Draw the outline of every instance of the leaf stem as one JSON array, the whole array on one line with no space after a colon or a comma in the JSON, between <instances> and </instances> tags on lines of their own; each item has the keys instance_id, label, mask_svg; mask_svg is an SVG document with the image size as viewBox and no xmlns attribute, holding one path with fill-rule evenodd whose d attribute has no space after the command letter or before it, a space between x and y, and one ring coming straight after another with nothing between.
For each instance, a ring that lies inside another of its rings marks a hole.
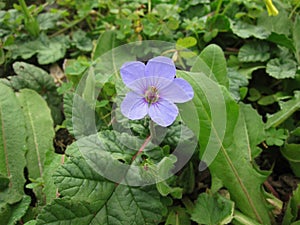
<instances>
[{"instance_id":1,"label":"leaf stem","mask_svg":"<svg viewBox=\"0 0 300 225\"><path fill-rule=\"evenodd\" d=\"M215 13L215 15L218 15L220 11L222 4L223 0L219 0L217 6Z\"/></svg>"},{"instance_id":2,"label":"leaf stem","mask_svg":"<svg viewBox=\"0 0 300 225\"><path fill-rule=\"evenodd\" d=\"M63 33L69 29L76 25L85 19L87 16L85 16L71 23L67 26L60 30L56 32L51 35L48 36L53 37Z\"/></svg>"},{"instance_id":3,"label":"leaf stem","mask_svg":"<svg viewBox=\"0 0 300 225\"><path fill-rule=\"evenodd\" d=\"M152 13L151 12L151 0L148 0L148 14Z\"/></svg>"},{"instance_id":4,"label":"leaf stem","mask_svg":"<svg viewBox=\"0 0 300 225\"><path fill-rule=\"evenodd\" d=\"M29 20L33 18L32 17L29 12L26 4L24 0L19 0L19 3L26 18L27 19Z\"/></svg>"}]
</instances>

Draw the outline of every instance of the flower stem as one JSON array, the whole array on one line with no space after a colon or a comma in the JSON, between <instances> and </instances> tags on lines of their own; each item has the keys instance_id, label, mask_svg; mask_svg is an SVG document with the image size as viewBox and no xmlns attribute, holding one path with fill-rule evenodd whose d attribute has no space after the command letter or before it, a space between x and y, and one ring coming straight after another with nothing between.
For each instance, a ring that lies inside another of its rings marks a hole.
<instances>
[{"instance_id":1,"label":"flower stem","mask_svg":"<svg viewBox=\"0 0 300 225\"><path fill-rule=\"evenodd\" d=\"M152 137L152 135L150 134L140 148L136 154L132 157L132 161L134 161L137 156L142 153L145 148L150 141L151 141Z\"/></svg>"},{"instance_id":2,"label":"flower stem","mask_svg":"<svg viewBox=\"0 0 300 225\"><path fill-rule=\"evenodd\" d=\"M152 136L152 140L154 140L156 137L156 133L154 125L154 123L151 119L150 121L149 127L150 133L151 138Z\"/></svg>"},{"instance_id":3,"label":"flower stem","mask_svg":"<svg viewBox=\"0 0 300 225\"><path fill-rule=\"evenodd\" d=\"M150 141L154 140L156 138L156 134L155 130L154 123L151 119L150 121L149 127L150 133L150 134L146 139L136 154L132 157L132 161L134 161L139 154L141 154Z\"/></svg>"}]
</instances>

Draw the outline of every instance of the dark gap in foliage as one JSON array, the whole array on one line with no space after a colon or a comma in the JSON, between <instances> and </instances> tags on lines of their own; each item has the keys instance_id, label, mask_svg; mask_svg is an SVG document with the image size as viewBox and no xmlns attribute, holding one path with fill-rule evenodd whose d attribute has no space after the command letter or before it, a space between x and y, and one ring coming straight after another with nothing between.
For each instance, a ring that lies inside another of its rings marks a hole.
<instances>
[{"instance_id":1,"label":"dark gap in foliage","mask_svg":"<svg viewBox=\"0 0 300 225\"><path fill-rule=\"evenodd\" d=\"M35 207L37 202L37 199L33 191L33 189L26 188L26 185L31 183L31 181L29 179L28 174L28 170L26 166L24 169L24 174L26 181L24 185L24 190L25 194L30 196L31 197L31 201L30 206Z\"/></svg>"}]
</instances>

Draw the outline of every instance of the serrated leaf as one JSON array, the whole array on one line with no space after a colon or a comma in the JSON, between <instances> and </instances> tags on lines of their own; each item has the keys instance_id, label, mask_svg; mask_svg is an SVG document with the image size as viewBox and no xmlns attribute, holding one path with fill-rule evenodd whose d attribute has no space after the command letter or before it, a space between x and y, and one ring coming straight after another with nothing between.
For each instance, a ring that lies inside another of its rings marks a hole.
<instances>
[{"instance_id":1,"label":"serrated leaf","mask_svg":"<svg viewBox=\"0 0 300 225\"><path fill-rule=\"evenodd\" d=\"M228 88L229 87L229 83L227 75L227 70L226 61L222 49L218 46L214 44L211 44L204 49L199 56L199 60L198 58L195 63L191 69L191 72L203 72L210 78L216 81L220 84L223 85ZM207 65L203 67L203 61Z\"/></svg>"},{"instance_id":2,"label":"serrated leaf","mask_svg":"<svg viewBox=\"0 0 300 225\"><path fill-rule=\"evenodd\" d=\"M151 142L143 149L143 155L147 156L149 162L141 160L139 156L133 163L133 158L145 141L134 136L132 136L126 133L120 133L116 131L101 131L96 135L92 135L80 139L76 142L79 150L82 155L87 161L90 166L99 174L107 178L108 179L118 183L124 183L135 186L155 183L164 180L170 176L169 172L170 170L170 161L174 163L173 154L169 157L164 157L162 149L154 146ZM167 171L163 171L164 167ZM148 167L146 170L144 166Z\"/></svg>"},{"instance_id":3,"label":"serrated leaf","mask_svg":"<svg viewBox=\"0 0 300 225\"><path fill-rule=\"evenodd\" d=\"M62 15L58 12L54 13L48 12L44 13L42 13L37 16L37 21L39 25L40 30L46 30L54 28L56 25L56 23L61 16Z\"/></svg>"},{"instance_id":4,"label":"serrated leaf","mask_svg":"<svg viewBox=\"0 0 300 225\"><path fill-rule=\"evenodd\" d=\"M38 94L34 91L29 89L22 89L18 97L24 113L26 121L27 139L27 150L26 155L28 174L29 172L29 178L36 179L43 176L44 165L45 155L48 150L53 151L53 140L54 136L53 121L51 117L50 111L44 99Z\"/></svg>"},{"instance_id":5,"label":"serrated leaf","mask_svg":"<svg viewBox=\"0 0 300 225\"><path fill-rule=\"evenodd\" d=\"M297 64L294 60L290 59L275 58L275 59L270 60L267 64L266 71L269 75L277 79L294 78L296 74L297 68Z\"/></svg>"},{"instance_id":6,"label":"serrated leaf","mask_svg":"<svg viewBox=\"0 0 300 225\"><path fill-rule=\"evenodd\" d=\"M208 163L213 180L213 188L217 177L229 191L231 196L238 208L245 214L261 223L270 224L269 210L265 198L264 200L261 186L267 176L257 171L254 165L253 157L257 155L258 151L256 147L263 139L262 121L254 111L238 105L233 100L225 89L220 87L212 81L205 80L206 76L199 74L189 74L185 73L180 75L192 85L195 95L193 102L201 119L196 123L195 118L191 118L191 115L182 116L183 119L192 130L200 129L199 142L200 146L205 149L207 144L215 143L215 147L210 149L209 158L207 156L203 158L203 151L201 159ZM215 153L210 150L218 147L218 149ZM220 133L222 128L226 133ZM217 105L222 108L213 108ZM226 110L225 115L223 110ZM257 132L258 135L252 132Z\"/></svg>"},{"instance_id":7,"label":"serrated leaf","mask_svg":"<svg viewBox=\"0 0 300 225\"><path fill-rule=\"evenodd\" d=\"M60 59L63 58L66 52L69 42L68 38L65 36L58 36L54 38L50 39L43 33L42 32L38 38L38 39L31 41L27 42L23 42L17 43L13 45L8 46L8 49L12 51L12 56L13 58L22 57L23 59L27 59L32 57L33 55L37 54L38 62L41 65L43 65L55 62Z\"/></svg>"},{"instance_id":8,"label":"serrated leaf","mask_svg":"<svg viewBox=\"0 0 300 225\"><path fill-rule=\"evenodd\" d=\"M4 191L0 191L0 200L5 202L5 201L12 204L21 200L24 193L23 189L25 181L23 173L26 164L25 155L25 142L26 138L25 123L23 114L21 108L17 99L11 88L8 87L0 83L0 174L6 177L10 180L8 188Z\"/></svg>"},{"instance_id":9,"label":"serrated leaf","mask_svg":"<svg viewBox=\"0 0 300 225\"><path fill-rule=\"evenodd\" d=\"M200 224L212 225L219 224L221 225L230 223L233 217L234 207L234 202L221 196L217 194L213 196L210 195L206 193L201 193L198 197L197 201L191 215L191 219L196 222Z\"/></svg>"},{"instance_id":10,"label":"serrated leaf","mask_svg":"<svg viewBox=\"0 0 300 225\"><path fill-rule=\"evenodd\" d=\"M103 205L106 200L110 197L116 186L114 183L110 182L101 176L92 169L83 158L71 158L67 162L58 169L54 174L54 179L55 183L59 189L60 194L63 196L68 196L74 199L83 201L87 199L87 196L90 200L97 201L99 205Z\"/></svg>"},{"instance_id":11,"label":"serrated leaf","mask_svg":"<svg viewBox=\"0 0 300 225\"><path fill-rule=\"evenodd\" d=\"M87 37L86 32L85 32L82 30L79 29L74 32L72 37L74 42L74 43L79 50L84 51L92 51L93 47L91 39Z\"/></svg>"},{"instance_id":12,"label":"serrated leaf","mask_svg":"<svg viewBox=\"0 0 300 225\"><path fill-rule=\"evenodd\" d=\"M280 103L281 109L281 110L272 115L268 115L268 119L266 124L266 128L275 127L279 126L282 123L288 118L295 112L300 108L300 91L295 91L295 93L294 98L288 101L281 104Z\"/></svg>"},{"instance_id":13,"label":"serrated leaf","mask_svg":"<svg viewBox=\"0 0 300 225\"><path fill-rule=\"evenodd\" d=\"M136 224L134 225L154 224L158 224L162 216L161 211L163 208L159 195L154 186L140 187L135 188L125 185L119 185L106 180L97 173L81 158L72 158L67 163L60 168L55 175L56 182L59 186L59 190L65 198L61 199L56 199L50 204L45 207L39 216L37 224L79 224L83 225L94 224L109 225L114 224L127 225Z\"/></svg>"},{"instance_id":14,"label":"serrated leaf","mask_svg":"<svg viewBox=\"0 0 300 225\"><path fill-rule=\"evenodd\" d=\"M43 37L40 42L38 47L37 54L38 62L41 66L42 65L53 63L64 57L66 53L67 46L66 41L67 43L67 38L63 36L59 37L58 37L51 39L47 37Z\"/></svg>"},{"instance_id":15,"label":"serrated leaf","mask_svg":"<svg viewBox=\"0 0 300 225\"><path fill-rule=\"evenodd\" d=\"M238 59L242 62L262 62L267 61L270 57L270 50L269 45L265 42L248 42L241 47L238 54Z\"/></svg>"},{"instance_id":16,"label":"serrated leaf","mask_svg":"<svg viewBox=\"0 0 300 225\"><path fill-rule=\"evenodd\" d=\"M24 195L22 199L18 202L13 204L7 204L4 206L0 207L0 211L1 224L9 225L13 225L17 223L25 214L30 204L31 200L30 196ZM6 208L3 212L3 207L7 207Z\"/></svg>"},{"instance_id":17,"label":"serrated leaf","mask_svg":"<svg viewBox=\"0 0 300 225\"><path fill-rule=\"evenodd\" d=\"M53 151L47 151L45 157L44 164L43 179L43 183L44 185L43 190L42 190L45 195L46 199L45 203L50 203L53 199L57 197L57 189L54 183L54 179L53 175L57 168L61 165L62 161L63 155L58 154Z\"/></svg>"},{"instance_id":18,"label":"serrated leaf","mask_svg":"<svg viewBox=\"0 0 300 225\"><path fill-rule=\"evenodd\" d=\"M299 184L297 188L297 189L293 191L292 197L290 198L286 207L286 211L282 222L282 225L288 225L293 224L291 223L297 219L297 217L299 209L298 204L299 206L300 200L300 191Z\"/></svg>"}]
</instances>

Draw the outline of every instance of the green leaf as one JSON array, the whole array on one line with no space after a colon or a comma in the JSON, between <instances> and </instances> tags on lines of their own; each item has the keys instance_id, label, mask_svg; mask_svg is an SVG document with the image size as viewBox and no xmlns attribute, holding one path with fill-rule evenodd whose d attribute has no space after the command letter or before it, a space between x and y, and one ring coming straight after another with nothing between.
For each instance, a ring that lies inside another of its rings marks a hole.
<instances>
[{"instance_id":1,"label":"green leaf","mask_svg":"<svg viewBox=\"0 0 300 225\"><path fill-rule=\"evenodd\" d=\"M298 14L295 19L295 21L293 27L292 34L293 32L293 38L295 46L295 56L297 60L298 63L300 63L300 41L299 43L300 37L300 17Z\"/></svg>"},{"instance_id":2,"label":"green leaf","mask_svg":"<svg viewBox=\"0 0 300 225\"><path fill-rule=\"evenodd\" d=\"M39 25L40 30L46 30L55 28L57 21L60 19L61 15L59 12L51 13L53 12L45 12L47 13L42 13L37 16L37 21Z\"/></svg>"},{"instance_id":3,"label":"green leaf","mask_svg":"<svg viewBox=\"0 0 300 225\"><path fill-rule=\"evenodd\" d=\"M136 56L132 54L132 50L138 43L134 43L117 47L122 43L116 39L116 35L115 31L107 31L102 34L97 41L96 46L94 49L92 58L95 62L93 69L95 72L95 77L97 81L103 84L110 78L113 76L119 78L119 70L125 62L132 61L136 60Z\"/></svg>"},{"instance_id":4,"label":"green leaf","mask_svg":"<svg viewBox=\"0 0 300 225\"><path fill-rule=\"evenodd\" d=\"M295 52L295 48L293 40L285 35L281 34L274 33L272 32L270 36L267 39L267 40L277 44L285 47L292 50L294 52Z\"/></svg>"},{"instance_id":5,"label":"green leaf","mask_svg":"<svg viewBox=\"0 0 300 225\"><path fill-rule=\"evenodd\" d=\"M0 152L0 174L5 177L9 178L10 182L8 188L4 191L0 191L0 200L5 201L12 204L21 200L24 194L23 190L25 181L23 173L26 164L25 155L25 142L26 138L25 123L23 114L21 108L17 99L11 88L8 87L0 83Z\"/></svg>"},{"instance_id":6,"label":"green leaf","mask_svg":"<svg viewBox=\"0 0 300 225\"><path fill-rule=\"evenodd\" d=\"M271 128L267 130L266 144L270 146L274 145L278 146L282 146L284 143L287 137L288 137L286 133L285 135L285 130L283 129L276 129L273 127L271 127Z\"/></svg>"},{"instance_id":7,"label":"green leaf","mask_svg":"<svg viewBox=\"0 0 300 225\"><path fill-rule=\"evenodd\" d=\"M37 221L35 220L31 220L27 222L23 225L36 225L37 223Z\"/></svg>"},{"instance_id":8,"label":"green leaf","mask_svg":"<svg viewBox=\"0 0 300 225\"><path fill-rule=\"evenodd\" d=\"M282 222L282 225L289 225L297 219L299 209L300 199L300 191L299 184L297 188L297 189L293 191L292 197L290 198L288 203L286 207L286 211Z\"/></svg>"},{"instance_id":9,"label":"green leaf","mask_svg":"<svg viewBox=\"0 0 300 225\"><path fill-rule=\"evenodd\" d=\"M217 29L218 31L225 32L229 30L230 28L230 22L227 16L219 14L217 14L207 18L206 27L207 30L209 31L213 29Z\"/></svg>"},{"instance_id":10,"label":"green leaf","mask_svg":"<svg viewBox=\"0 0 300 225\"><path fill-rule=\"evenodd\" d=\"M213 196L206 193L201 193L198 197L197 201L191 215L191 219L196 222L200 224L212 225L219 224L221 225L230 223L233 217L234 207L234 202L225 198L218 194L217 194Z\"/></svg>"},{"instance_id":11,"label":"green leaf","mask_svg":"<svg viewBox=\"0 0 300 225\"><path fill-rule=\"evenodd\" d=\"M224 143L218 155L210 166L212 177L216 177L220 179L225 187L230 191L231 199L235 201L236 205L244 214L261 223L268 224L270 223L270 215L266 200L263 196L263 192L261 187L267 176L258 172L255 167L254 163L254 159L258 154L259 152L256 146L257 145L264 140L264 135L263 124L260 117L257 115L256 111L249 106L240 105L240 110L237 123L235 125L234 129L227 129L225 139L226 140L227 136L233 136L233 142L228 145Z\"/></svg>"},{"instance_id":12,"label":"green leaf","mask_svg":"<svg viewBox=\"0 0 300 225\"><path fill-rule=\"evenodd\" d=\"M273 104L274 103L277 101L276 96L272 95L266 95L268 96L264 96L259 99L257 103L260 105L264 106Z\"/></svg>"},{"instance_id":13,"label":"green leaf","mask_svg":"<svg viewBox=\"0 0 300 225\"><path fill-rule=\"evenodd\" d=\"M20 56L24 59L26 59L30 58L37 53L38 63L41 65L52 63L57 61L65 56L66 50L69 44L69 39L65 36L58 36L54 38L50 39L44 33L40 33L42 34L36 40L27 42L17 42L14 44L7 47L7 49L11 51L12 53L12 57L15 59Z\"/></svg>"},{"instance_id":14,"label":"green leaf","mask_svg":"<svg viewBox=\"0 0 300 225\"><path fill-rule=\"evenodd\" d=\"M98 39L92 53L92 59L95 60L107 52L118 46L118 42L116 39L116 35L115 31L105 31Z\"/></svg>"},{"instance_id":15,"label":"green leaf","mask_svg":"<svg viewBox=\"0 0 300 225\"><path fill-rule=\"evenodd\" d=\"M200 129L199 138L199 143L201 147L201 159L208 164L213 180L213 189L215 189L217 178L229 190L231 197L235 202L237 207L245 214L261 223L270 224L269 210L266 201L263 196L263 192L261 187L267 176L262 174L256 170L253 159L259 152L256 146L264 140L264 131L261 119L254 110L243 105L240 106L235 103L226 90L204 76L200 74L192 74L182 73L181 76L191 84L194 90L195 94L193 101L194 106L197 109L198 115L201 115L201 120L197 121L189 115L182 115L183 119L186 123L194 132ZM203 152L207 147L209 143L209 153ZM217 148L216 153L211 150ZM203 169L201 163L199 169ZM209 154L209 157L204 155Z\"/></svg>"},{"instance_id":16,"label":"green leaf","mask_svg":"<svg viewBox=\"0 0 300 225\"><path fill-rule=\"evenodd\" d=\"M53 121L51 117L50 111L44 99L34 91L29 89L22 89L18 97L24 113L26 122L27 138L27 151L26 155L28 174L29 172L29 178L36 179L43 176L44 165L45 155L47 151L53 151L53 140L54 136Z\"/></svg>"},{"instance_id":17,"label":"green leaf","mask_svg":"<svg viewBox=\"0 0 300 225\"><path fill-rule=\"evenodd\" d=\"M296 74L297 68L297 64L294 60L290 59L288 59L277 58L270 60L267 64L266 71L269 75L277 79L294 78Z\"/></svg>"},{"instance_id":18,"label":"green leaf","mask_svg":"<svg viewBox=\"0 0 300 225\"><path fill-rule=\"evenodd\" d=\"M229 83L227 75L227 69L225 57L223 52L221 48L214 44L210 44L212 45L207 46L201 53L195 63L191 69L191 72L203 72L210 78L222 85L223 85L228 88L229 87Z\"/></svg>"},{"instance_id":19,"label":"green leaf","mask_svg":"<svg viewBox=\"0 0 300 225\"><path fill-rule=\"evenodd\" d=\"M179 38L176 42L176 49L187 48L189 48L195 46L197 43L197 39L193 37L187 37L183 38Z\"/></svg>"},{"instance_id":20,"label":"green leaf","mask_svg":"<svg viewBox=\"0 0 300 225\"><path fill-rule=\"evenodd\" d=\"M259 26L263 27L267 30L271 32L273 32L277 34L283 34L289 37L292 25L290 18L288 18L288 14L283 8L277 16L270 16L266 13L268 12L261 13L259 17L258 16L257 26Z\"/></svg>"},{"instance_id":21,"label":"green leaf","mask_svg":"<svg viewBox=\"0 0 300 225\"><path fill-rule=\"evenodd\" d=\"M163 206L160 201L160 197L154 186L137 187L137 188L110 182L100 176L81 158L71 158L66 164L59 168L55 176L56 181L59 186L59 190L64 197L63 199L56 199L50 204L46 206L38 217L38 224L63 224L63 223L87 225L90 224L96 224L107 225L116 224L129 225L134 224L138 225L149 224L158 224L162 217L161 213Z\"/></svg>"},{"instance_id":22,"label":"green leaf","mask_svg":"<svg viewBox=\"0 0 300 225\"><path fill-rule=\"evenodd\" d=\"M280 106L281 110L272 115L268 115L268 121L267 119L266 127L267 129L271 127L276 127L278 126L286 120L295 112L300 108L300 91L295 91L294 96L294 98L286 102L280 104Z\"/></svg>"},{"instance_id":23,"label":"green leaf","mask_svg":"<svg viewBox=\"0 0 300 225\"><path fill-rule=\"evenodd\" d=\"M91 39L87 37L87 33L79 29L74 32L72 37L73 39L73 41L77 48L82 51L92 51L93 47Z\"/></svg>"},{"instance_id":24,"label":"green leaf","mask_svg":"<svg viewBox=\"0 0 300 225\"><path fill-rule=\"evenodd\" d=\"M55 122L59 123L61 119L60 110L61 98L58 94L56 90L56 86L52 77L45 71L33 65L23 62L16 62L12 65L17 76L13 76L9 77L9 85L14 89L18 90L26 88L34 90L40 94L46 100L48 104L51 109L52 116Z\"/></svg>"},{"instance_id":25,"label":"green leaf","mask_svg":"<svg viewBox=\"0 0 300 225\"><path fill-rule=\"evenodd\" d=\"M269 46L266 42L262 42L252 41L254 42L249 42L243 45L240 49L238 55L238 59L242 62L262 62L267 61L270 57L270 50Z\"/></svg>"},{"instance_id":26,"label":"green leaf","mask_svg":"<svg viewBox=\"0 0 300 225\"><path fill-rule=\"evenodd\" d=\"M45 203L50 203L53 199L57 197L57 189L54 183L54 179L53 175L58 167L60 166L64 157L64 155L61 155L57 154L53 151L47 151L45 157L44 163L43 180L43 185L44 183L43 190L42 190L45 195L46 199Z\"/></svg>"},{"instance_id":27,"label":"green leaf","mask_svg":"<svg viewBox=\"0 0 300 225\"><path fill-rule=\"evenodd\" d=\"M110 196L116 187L114 183L110 182L101 176L93 170L89 166L86 161L82 158L71 158L67 162L58 169L54 174L54 181L58 188L62 196L69 196L77 200L85 201L88 197L90 200L97 201L99 205L103 205Z\"/></svg>"},{"instance_id":28,"label":"green leaf","mask_svg":"<svg viewBox=\"0 0 300 225\"><path fill-rule=\"evenodd\" d=\"M187 213L185 209L179 206L176 206L169 209L169 213L165 223L165 225L191 225L191 221L188 214Z\"/></svg>"},{"instance_id":29,"label":"green leaf","mask_svg":"<svg viewBox=\"0 0 300 225\"><path fill-rule=\"evenodd\" d=\"M0 65L2 65L5 61L5 54L3 48L1 48L0 51Z\"/></svg>"},{"instance_id":30,"label":"green leaf","mask_svg":"<svg viewBox=\"0 0 300 225\"><path fill-rule=\"evenodd\" d=\"M234 34L235 34L240 37L245 39L253 36L259 39L265 39L272 33L263 27L251 24L239 20L238 22L231 21L231 28Z\"/></svg>"},{"instance_id":31,"label":"green leaf","mask_svg":"<svg viewBox=\"0 0 300 225\"><path fill-rule=\"evenodd\" d=\"M87 136L96 132L95 129L95 122L90 118L95 118L95 112L89 104L84 99L77 95L71 92L69 92L64 95L64 111L66 119L65 120L66 127L71 134L78 138L83 136Z\"/></svg>"},{"instance_id":32,"label":"green leaf","mask_svg":"<svg viewBox=\"0 0 300 225\"><path fill-rule=\"evenodd\" d=\"M145 140L130 135L126 133L120 133L116 131L101 131L96 135L92 135L80 139L76 142L79 150L88 163L96 172L110 180L120 183L124 183L136 186L141 185L150 184L164 180L170 177L169 173L171 165L173 165L175 161L171 156L169 157L164 157L162 149L158 147L154 147L152 143L150 143L144 148L143 155L149 160L143 160L140 156L133 162L133 157L143 144Z\"/></svg>"},{"instance_id":33,"label":"green leaf","mask_svg":"<svg viewBox=\"0 0 300 225\"><path fill-rule=\"evenodd\" d=\"M236 70L232 68L228 68L229 87L230 94L231 93L233 96L236 101L239 101L241 98L241 91L240 91L242 87L246 87L249 83L247 78L242 74L240 73Z\"/></svg>"},{"instance_id":34,"label":"green leaf","mask_svg":"<svg viewBox=\"0 0 300 225\"><path fill-rule=\"evenodd\" d=\"M298 144L285 144L283 148L281 150L282 155L288 160L290 164L293 171L297 177L300 177L300 145Z\"/></svg>"},{"instance_id":35,"label":"green leaf","mask_svg":"<svg viewBox=\"0 0 300 225\"><path fill-rule=\"evenodd\" d=\"M22 199L18 202L13 204L4 203L0 203L0 212L1 224L9 225L13 225L17 223L25 214L30 204L31 200L30 196L24 195Z\"/></svg>"},{"instance_id":36,"label":"green leaf","mask_svg":"<svg viewBox=\"0 0 300 225\"><path fill-rule=\"evenodd\" d=\"M46 36L41 36L41 39L39 44L38 42L38 47L37 54L38 62L41 66L42 65L53 63L61 59L65 56L68 43L68 39L64 36L58 36L52 39L50 39Z\"/></svg>"}]
</instances>

